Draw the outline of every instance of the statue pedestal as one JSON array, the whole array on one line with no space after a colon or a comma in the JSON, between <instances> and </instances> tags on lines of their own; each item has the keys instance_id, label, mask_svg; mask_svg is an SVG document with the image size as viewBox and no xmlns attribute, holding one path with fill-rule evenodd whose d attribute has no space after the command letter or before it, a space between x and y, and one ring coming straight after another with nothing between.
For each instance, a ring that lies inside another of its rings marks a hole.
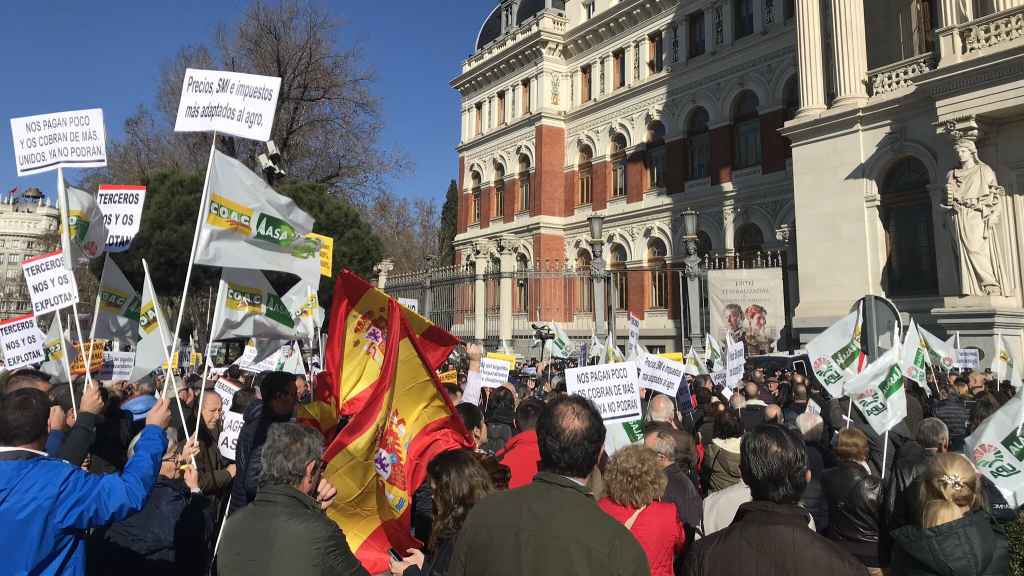
<instances>
[{"instance_id":1,"label":"statue pedestal","mask_svg":"<svg viewBox=\"0 0 1024 576\"><path fill-rule=\"evenodd\" d=\"M981 370L989 368L995 345L995 337L1001 334L1009 346L1015 350L1019 357L1024 357L1024 308L1020 307L1015 298L980 296L958 298L946 298L945 307L933 309L931 313L933 320L937 322L940 336L943 332L949 336L960 333L961 348L977 348L981 350Z\"/></svg>"},{"instance_id":2,"label":"statue pedestal","mask_svg":"<svg viewBox=\"0 0 1024 576\"><path fill-rule=\"evenodd\" d=\"M973 296L949 297L944 298L944 306L940 309L953 310L958 310L962 309L973 310L1024 310L1020 307L1016 297L978 295Z\"/></svg>"}]
</instances>

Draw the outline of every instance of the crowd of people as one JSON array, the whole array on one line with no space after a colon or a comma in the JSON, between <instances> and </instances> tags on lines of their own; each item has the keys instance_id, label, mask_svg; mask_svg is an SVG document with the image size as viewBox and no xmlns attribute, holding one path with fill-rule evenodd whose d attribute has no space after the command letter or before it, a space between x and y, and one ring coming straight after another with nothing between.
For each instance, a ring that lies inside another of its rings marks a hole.
<instances>
[{"instance_id":1,"label":"crowd of people","mask_svg":"<svg viewBox=\"0 0 1024 576\"><path fill-rule=\"evenodd\" d=\"M794 372L751 370L734 392L720 388L707 375L690 379L675 398L645 392L642 441L608 454L606 425L591 401L565 393L563 367L537 366L499 388L487 389L478 403L460 402L466 377L480 358L472 353L447 391L475 447L442 453L427 464L427 478L413 496L411 530L423 547L392 551L390 574L402 576L568 574L658 575L785 574L997 575L1009 573L1013 551L1006 534L1019 528L1016 511L962 453L965 437L1012 396L1013 390L984 373L938 375L925 390L908 380L908 417L886 436L878 436L846 398L833 399L812 380ZM338 525L325 514L337 492L323 477L325 435L295 422L296 406L312 397L306 379L278 371L248 376L233 368L220 376L238 390L228 404L196 375L177 379L176 397L158 400L159 381L103 386L51 385L46 374L28 369L6 375L0 401L0 506L5 574L142 574L153 575L366 574ZM223 413L229 411L244 415L233 461L218 450Z\"/></svg>"}]
</instances>

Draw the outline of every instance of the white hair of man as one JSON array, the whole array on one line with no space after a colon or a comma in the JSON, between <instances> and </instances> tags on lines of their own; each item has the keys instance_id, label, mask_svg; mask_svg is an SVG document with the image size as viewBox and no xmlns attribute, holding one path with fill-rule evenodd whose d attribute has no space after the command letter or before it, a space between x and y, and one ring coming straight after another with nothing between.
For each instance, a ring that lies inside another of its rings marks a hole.
<instances>
[{"instance_id":1,"label":"white hair of man","mask_svg":"<svg viewBox=\"0 0 1024 576\"><path fill-rule=\"evenodd\" d=\"M734 392L730 399L730 404L731 408L738 410L742 409L746 407L746 400L744 396L738 392Z\"/></svg>"},{"instance_id":2,"label":"white hair of man","mask_svg":"<svg viewBox=\"0 0 1024 576\"><path fill-rule=\"evenodd\" d=\"M823 432L824 423L821 416L810 411L806 411L797 417L796 422L797 427L800 431L803 437L805 442L816 442L820 440Z\"/></svg>"},{"instance_id":3,"label":"white hair of man","mask_svg":"<svg viewBox=\"0 0 1024 576\"><path fill-rule=\"evenodd\" d=\"M651 400L648 412L648 421L673 423L675 412L675 408L674 401L666 395L662 394L658 394Z\"/></svg>"}]
</instances>

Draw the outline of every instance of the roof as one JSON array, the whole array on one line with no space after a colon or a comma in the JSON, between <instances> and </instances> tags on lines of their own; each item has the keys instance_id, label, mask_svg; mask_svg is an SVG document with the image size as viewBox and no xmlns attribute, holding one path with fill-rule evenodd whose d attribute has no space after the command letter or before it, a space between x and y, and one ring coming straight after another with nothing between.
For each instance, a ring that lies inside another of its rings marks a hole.
<instances>
[{"instance_id":1,"label":"roof","mask_svg":"<svg viewBox=\"0 0 1024 576\"><path fill-rule=\"evenodd\" d=\"M551 9L564 13L566 0L520 0L515 22L517 26L548 8L549 3ZM483 24L477 38L476 49L479 50L500 37L502 33L501 1L498 6L493 9Z\"/></svg>"}]
</instances>

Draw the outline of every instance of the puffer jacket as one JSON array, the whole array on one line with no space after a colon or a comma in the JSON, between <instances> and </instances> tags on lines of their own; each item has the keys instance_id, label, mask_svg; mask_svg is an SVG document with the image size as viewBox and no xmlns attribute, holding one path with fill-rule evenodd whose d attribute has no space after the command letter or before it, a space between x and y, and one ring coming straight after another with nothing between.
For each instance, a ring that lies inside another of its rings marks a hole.
<instances>
[{"instance_id":1,"label":"puffer jacket","mask_svg":"<svg viewBox=\"0 0 1024 576\"><path fill-rule=\"evenodd\" d=\"M879 567L878 555L879 525L881 509L881 480L868 472L863 465L853 462L843 462L823 474L822 481L829 507L829 525L826 536L843 547L869 567Z\"/></svg>"},{"instance_id":2,"label":"puffer jacket","mask_svg":"<svg viewBox=\"0 0 1024 576\"><path fill-rule=\"evenodd\" d=\"M958 520L929 529L924 529L914 525L905 526L893 531L894 549L893 559L890 569L891 576L989 576L1004 575L1008 573L1008 550L1006 532L983 511L975 511Z\"/></svg>"},{"instance_id":3,"label":"puffer jacket","mask_svg":"<svg viewBox=\"0 0 1024 576\"><path fill-rule=\"evenodd\" d=\"M734 438L724 439L716 438L706 447L704 466L704 483L709 494L729 487L741 481L740 466L740 438Z\"/></svg>"}]
</instances>

